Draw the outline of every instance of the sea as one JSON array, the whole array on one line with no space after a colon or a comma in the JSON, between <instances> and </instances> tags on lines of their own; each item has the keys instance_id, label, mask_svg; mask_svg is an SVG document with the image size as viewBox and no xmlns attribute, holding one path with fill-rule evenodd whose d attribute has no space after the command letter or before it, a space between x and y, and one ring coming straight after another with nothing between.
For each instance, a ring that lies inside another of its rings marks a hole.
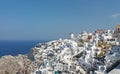
<instances>
[{"instance_id":1,"label":"sea","mask_svg":"<svg viewBox=\"0 0 120 74\"><path fill-rule=\"evenodd\" d=\"M35 47L35 45L39 43L44 43L49 41L47 40L0 40L0 56L8 55L17 56L19 54L26 54L30 52L31 48Z\"/></svg>"}]
</instances>

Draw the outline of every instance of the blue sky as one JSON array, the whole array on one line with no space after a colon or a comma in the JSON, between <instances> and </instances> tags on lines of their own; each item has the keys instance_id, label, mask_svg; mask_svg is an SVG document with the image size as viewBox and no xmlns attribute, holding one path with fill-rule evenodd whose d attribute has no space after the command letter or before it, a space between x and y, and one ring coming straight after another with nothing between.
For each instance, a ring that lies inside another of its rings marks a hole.
<instances>
[{"instance_id":1,"label":"blue sky","mask_svg":"<svg viewBox=\"0 0 120 74\"><path fill-rule=\"evenodd\" d=\"M97 29L112 29L115 25L120 23L120 0L0 0L0 40L40 40L53 39L57 39L60 37L64 38L68 37L68 36L70 32L76 33L75 34L85 30L89 32L91 32Z\"/></svg>"}]
</instances>

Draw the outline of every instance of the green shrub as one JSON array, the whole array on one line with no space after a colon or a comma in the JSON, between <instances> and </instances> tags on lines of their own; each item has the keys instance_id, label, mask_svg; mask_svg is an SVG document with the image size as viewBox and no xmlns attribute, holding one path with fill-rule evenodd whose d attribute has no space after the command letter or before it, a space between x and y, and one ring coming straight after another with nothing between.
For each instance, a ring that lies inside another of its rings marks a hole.
<instances>
[{"instance_id":1,"label":"green shrub","mask_svg":"<svg viewBox=\"0 0 120 74\"><path fill-rule=\"evenodd\" d=\"M80 53L73 57L80 58L82 56L83 52Z\"/></svg>"}]
</instances>

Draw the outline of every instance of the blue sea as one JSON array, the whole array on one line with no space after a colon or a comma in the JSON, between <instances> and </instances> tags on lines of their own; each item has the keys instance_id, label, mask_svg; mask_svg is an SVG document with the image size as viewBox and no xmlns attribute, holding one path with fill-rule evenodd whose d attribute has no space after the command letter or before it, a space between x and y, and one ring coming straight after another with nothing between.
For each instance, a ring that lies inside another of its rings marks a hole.
<instances>
[{"instance_id":1,"label":"blue sea","mask_svg":"<svg viewBox=\"0 0 120 74\"><path fill-rule=\"evenodd\" d=\"M25 54L30 53L28 52L32 49L30 48L33 48L36 44L41 43L47 42L47 40L40 40L36 41L28 40L1 40L0 43L0 56L9 55L15 56L19 54Z\"/></svg>"}]
</instances>

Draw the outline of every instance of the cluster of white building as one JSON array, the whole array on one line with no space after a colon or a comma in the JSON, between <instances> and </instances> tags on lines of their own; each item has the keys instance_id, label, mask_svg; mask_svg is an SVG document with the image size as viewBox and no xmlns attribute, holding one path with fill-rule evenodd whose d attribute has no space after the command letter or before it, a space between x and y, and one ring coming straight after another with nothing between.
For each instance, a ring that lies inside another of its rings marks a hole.
<instances>
[{"instance_id":1,"label":"cluster of white building","mask_svg":"<svg viewBox=\"0 0 120 74\"><path fill-rule=\"evenodd\" d=\"M75 35L72 33L70 33L70 38L66 39L61 39L52 41L45 43L40 43L36 45L33 49L33 55L34 59L33 63L35 64L35 67L31 73L32 74L107 74L107 68L111 67L116 61L120 60L120 52L119 41L117 36L119 32L115 33L115 32L120 29L115 30L117 29L113 30L107 30L105 31L101 30L97 30L93 33L82 32L81 34Z\"/></svg>"}]
</instances>

